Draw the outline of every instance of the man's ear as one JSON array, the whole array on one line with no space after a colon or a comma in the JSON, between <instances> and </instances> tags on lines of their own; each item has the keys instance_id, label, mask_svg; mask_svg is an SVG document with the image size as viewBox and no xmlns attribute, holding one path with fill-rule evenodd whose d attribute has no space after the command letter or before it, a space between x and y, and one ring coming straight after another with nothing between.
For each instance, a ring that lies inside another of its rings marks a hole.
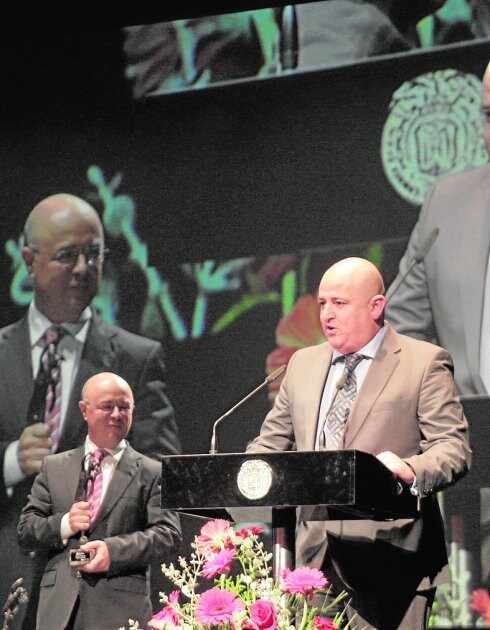
<instances>
[{"instance_id":1,"label":"man's ear","mask_svg":"<svg viewBox=\"0 0 490 630\"><path fill-rule=\"evenodd\" d=\"M386 299L383 295L379 294L374 296L371 300L371 310L372 318L376 321L383 317L383 315L386 303Z\"/></svg>"},{"instance_id":2,"label":"man's ear","mask_svg":"<svg viewBox=\"0 0 490 630\"><path fill-rule=\"evenodd\" d=\"M25 263L30 274L31 272L32 274L32 266L34 261L35 255L35 253L33 249L29 246L24 246L22 249L22 256Z\"/></svg>"},{"instance_id":3,"label":"man's ear","mask_svg":"<svg viewBox=\"0 0 490 630\"><path fill-rule=\"evenodd\" d=\"M87 404L84 400L80 400L82 401L79 401L79 408L85 421L87 420L86 416Z\"/></svg>"}]
</instances>

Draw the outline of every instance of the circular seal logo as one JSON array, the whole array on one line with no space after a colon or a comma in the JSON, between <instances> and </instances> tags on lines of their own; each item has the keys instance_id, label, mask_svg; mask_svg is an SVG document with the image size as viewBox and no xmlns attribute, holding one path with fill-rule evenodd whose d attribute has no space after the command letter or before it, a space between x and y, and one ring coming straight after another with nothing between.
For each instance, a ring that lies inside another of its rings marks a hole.
<instances>
[{"instance_id":1,"label":"circular seal logo","mask_svg":"<svg viewBox=\"0 0 490 630\"><path fill-rule=\"evenodd\" d=\"M488 161L483 138L483 122L480 109L481 93L481 81L475 76L451 68L424 74L402 84L394 93L389 107L390 111L384 126L381 143L381 159L386 177L401 197L416 205L420 205L433 182L442 175L483 164Z\"/></svg>"},{"instance_id":2,"label":"circular seal logo","mask_svg":"<svg viewBox=\"0 0 490 630\"><path fill-rule=\"evenodd\" d=\"M237 476L237 482L239 490L243 496L251 500L256 500L265 497L270 490L272 483L273 471L268 463L259 459L252 459L243 462Z\"/></svg>"}]
</instances>

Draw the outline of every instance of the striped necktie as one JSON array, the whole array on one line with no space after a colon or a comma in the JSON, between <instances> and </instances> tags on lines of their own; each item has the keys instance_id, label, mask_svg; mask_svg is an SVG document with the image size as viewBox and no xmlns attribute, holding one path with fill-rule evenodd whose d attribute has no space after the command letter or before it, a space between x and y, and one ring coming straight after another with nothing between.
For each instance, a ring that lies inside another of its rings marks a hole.
<instances>
[{"instance_id":1,"label":"striped necktie","mask_svg":"<svg viewBox=\"0 0 490 630\"><path fill-rule=\"evenodd\" d=\"M64 334L63 330L60 326L52 325L45 332L43 336L44 344L44 349L41 356L41 367L47 378L47 388L45 404L44 423L50 428L53 445L53 450L56 450L59 441L60 433L61 408L62 390L60 359L57 353L57 348L60 341Z\"/></svg>"},{"instance_id":2,"label":"striped necktie","mask_svg":"<svg viewBox=\"0 0 490 630\"><path fill-rule=\"evenodd\" d=\"M354 400L357 393L357 385L355 369L364 356L355 353L346 355L343 357L345 361L345 381L342 387L336 390L333 401L327 413L323 432L320 436L321 448L328 450L334 450L341 448L345 426Z\"/></svg>"},{"instance_id":3,"label":"striped necktie","mask_svg":"<svg viewBox=\"0 0 490 630\"><path fill-rule=\"evenodd\" d=\"M87 500L89 504L90 512L90 525L92 525L98 513L100 507L102 495L103 476L101 466L102 460L107 456L107 452L103 449L97 449L92 455L89 461L89 468L90 472L89 477L89 481L87 495Z\"/></svg>"}]
</instances>

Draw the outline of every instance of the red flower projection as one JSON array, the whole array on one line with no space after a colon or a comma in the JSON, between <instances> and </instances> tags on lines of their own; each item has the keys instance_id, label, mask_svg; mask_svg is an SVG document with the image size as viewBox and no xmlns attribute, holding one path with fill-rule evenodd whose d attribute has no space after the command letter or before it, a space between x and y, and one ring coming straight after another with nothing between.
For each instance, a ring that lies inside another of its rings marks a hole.
<instances>
[{"instance_id":1,"label":"red flower projection","mask_svg":"<svg viewBox=\"0 0 490 630\"><path fill-rule=\"evenodd\" d=\"M266 363L266 371L268 375L281 365L288 362L293 353L298 349L321 343L325 340L319 317L319 305L315 296L309 294L299 298L291 312L280 320L276 328L276 342L278 347L267 356ZM281 377L269 384L269 396L272 401L280 387Z\"/></svg>"}]
</instances>

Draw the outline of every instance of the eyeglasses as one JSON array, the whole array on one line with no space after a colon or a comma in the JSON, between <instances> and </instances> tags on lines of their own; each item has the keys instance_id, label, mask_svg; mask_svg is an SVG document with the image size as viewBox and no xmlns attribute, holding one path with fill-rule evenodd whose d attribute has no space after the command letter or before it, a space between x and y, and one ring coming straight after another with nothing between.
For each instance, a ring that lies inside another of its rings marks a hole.
<instances>
[{"instance_id":1,"label":"eyeglasses","mask_svg":"<svg viewBox=\"0 0 490 630\"><path fill-rule=\"evenodd\" d=\"M52 256L52 260L57 262L62 265L69 266L74 266L77 262L81 254L83 254L86 260L87 265L91 266L101 263L108 254L109 250L100 244L91 244L84 246L71 246L60 249Z\"/></svg>"},{"instance_id":2,"label":"eyeglasses","mask_svg":"<svg viewBox=\"0 0 490 630\"><path fill-rule=\"evenodd\" d=\"M95 408L105 414L112 414L116 406L122 415L128 414L132 410L134 409L134 404L127 402L122 402L118 403L116 402L108 401L95 405ZM87 400L85 404L90 404Z\"/></svg>"}]
</instances>

